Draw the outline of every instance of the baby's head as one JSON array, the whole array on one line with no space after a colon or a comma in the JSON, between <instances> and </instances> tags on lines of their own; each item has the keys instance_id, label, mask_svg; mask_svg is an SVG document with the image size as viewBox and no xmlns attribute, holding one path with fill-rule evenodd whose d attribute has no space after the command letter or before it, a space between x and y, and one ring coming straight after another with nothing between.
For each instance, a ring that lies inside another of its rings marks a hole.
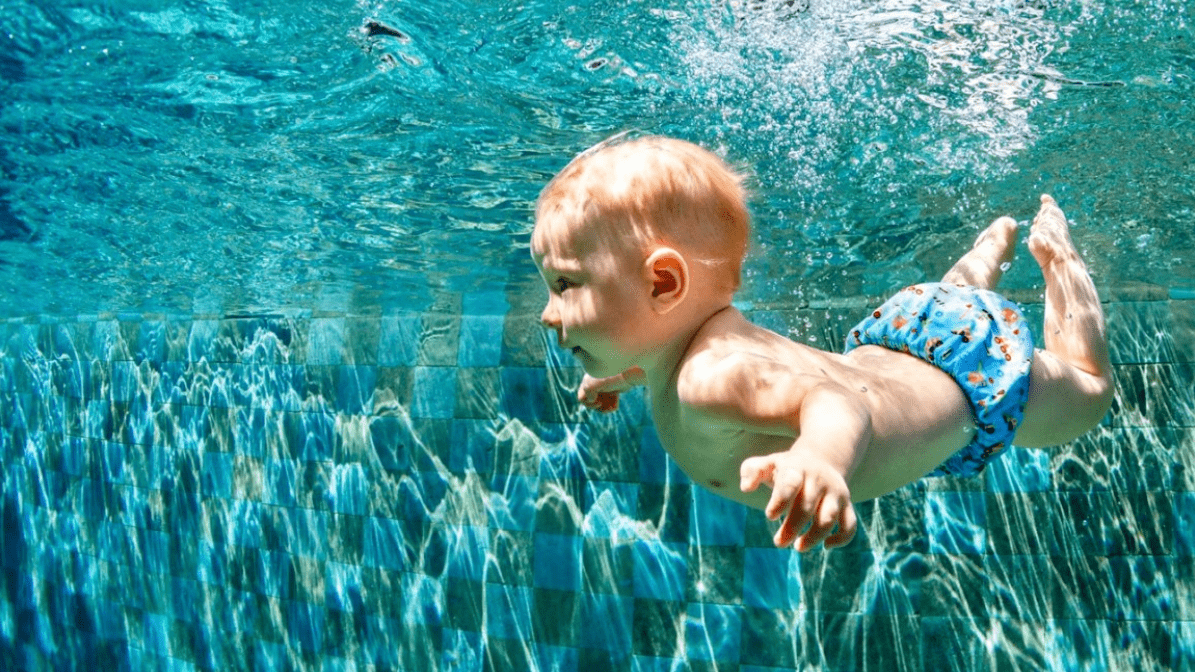
<instances>
[{"instance_id":1,"label":"baby's head","mask_svg":"<svg viewBox=\"0 0 1195 672\"><path fill-rule=\"evenodd\" d=\"M561 231L577 232L587 227L601 227L600 236L622 256L637 256L636 262L646 258L656 246L673 247L685 255L693 271L706 273L713 286L731 293L738 289L750 226L742 177L715 154L685 141L661 137L647 137L626 141L605 141L577 157L544 188L536 204L536 236L559 235Z\"/></svg>"}]
</instances>

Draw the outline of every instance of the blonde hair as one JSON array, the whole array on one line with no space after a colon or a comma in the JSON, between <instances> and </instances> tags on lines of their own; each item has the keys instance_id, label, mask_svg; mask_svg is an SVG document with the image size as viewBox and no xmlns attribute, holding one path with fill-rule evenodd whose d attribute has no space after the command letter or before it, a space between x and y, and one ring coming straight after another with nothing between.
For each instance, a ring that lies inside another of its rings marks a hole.
<instances>
[{"instance_id":1,"label":"blonde hair","mask_svg":"<svg viewBox=\"0 0 1195 672\"><path fill-rule=\"evenodd\" d=\"M612 237L629 238L642 249L659 243L676 247L713 270L716 276L730 291L738 290L750 227L743 177L715 154L687 141L655 136L624 140L618 135L586 151L569 163L541 192L536 207L536 222L557 218L583 226L602 225Z\"/></svg>"}]
</instances>

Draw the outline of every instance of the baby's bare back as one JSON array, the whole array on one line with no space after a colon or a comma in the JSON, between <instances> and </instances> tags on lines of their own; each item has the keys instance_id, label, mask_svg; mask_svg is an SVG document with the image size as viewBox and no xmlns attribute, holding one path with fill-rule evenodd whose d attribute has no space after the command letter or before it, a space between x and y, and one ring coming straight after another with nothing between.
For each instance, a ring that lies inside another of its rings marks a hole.
<instances>
[{"instance_id":1,"label":"baby's bare back","mask_svg":"<svg viewBox=\"0 0 1195 672\"><path fill-rule=\"evenodd\" d=\"M922 477L972 440L975 430L973 415L962 391L947 373L915 357L876 346L862 346L845 355L818 350L792 341L749 323L732 308L710 320L692 342L670 389L652 391L653 414L662 443L671 456L694 481L732 499L763 509L770 493L760 490L746 494L738 490L740 464L747 458L787 450L802 432L798 420L803 400L811 392L822 387L852 398L870 418L870 437L847 480L854 502L874 498Z\"/></svg>"}]
</instances>

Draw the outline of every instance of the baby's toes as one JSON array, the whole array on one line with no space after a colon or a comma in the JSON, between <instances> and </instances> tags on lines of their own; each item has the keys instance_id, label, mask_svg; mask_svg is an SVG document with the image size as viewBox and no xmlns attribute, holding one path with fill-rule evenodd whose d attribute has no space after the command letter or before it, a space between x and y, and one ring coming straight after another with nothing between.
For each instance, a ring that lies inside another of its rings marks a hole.
<instances>
[{"instance_id":1,"label":"baby's toes","mask_svg":"<svg viewBox=\"0 0 1195 672\"><path fill-rule=\"evenodd\" d=\"M1055 256L1055 246L1039 231L1035 231L1027 238L1027 244L1032 255L1041 267L1046 267Z\"/></svg>"}]
</instances>

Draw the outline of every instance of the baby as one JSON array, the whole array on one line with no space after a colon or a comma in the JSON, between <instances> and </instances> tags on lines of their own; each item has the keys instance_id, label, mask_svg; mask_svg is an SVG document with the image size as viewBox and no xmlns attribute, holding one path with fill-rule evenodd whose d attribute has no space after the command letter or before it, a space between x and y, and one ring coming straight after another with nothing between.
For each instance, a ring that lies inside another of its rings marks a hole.
<instances>
[{"instance_id":1,"label":"baby","mask_svg":"<svg viewBox=\"0 0 1195 672\"><path fill-rule=\"evenodd\" d=\"M692 480L726 497L763 510L771 521L783 517L774 544L808 550L822 543L829 548L849 543L857 529L853 503L888 493L929 473L974 475L1011 444L1036 448L1070 441L1097 424L1111 406L1113 382L1100 303L1085 266L1071 242L1066 219L1051 197L1043 196L1027 242L1045 277L1044 350L1035 350L1030 331L1018 307L992 291L1013 256L1018 224L1007 216L994 221L940 282L904 288L850 331L845 354L820 351L751 324L732 304L750 231L742 179L714 154L685 141L655 137L602 143L577 157L543 189L537 204L531 252L550 293L541 319L586 370L577 396L585 406L608 412L617 408L618 394L639 384L648 386L652 414L662 445Z\"/></svg>"}]
</instances>

